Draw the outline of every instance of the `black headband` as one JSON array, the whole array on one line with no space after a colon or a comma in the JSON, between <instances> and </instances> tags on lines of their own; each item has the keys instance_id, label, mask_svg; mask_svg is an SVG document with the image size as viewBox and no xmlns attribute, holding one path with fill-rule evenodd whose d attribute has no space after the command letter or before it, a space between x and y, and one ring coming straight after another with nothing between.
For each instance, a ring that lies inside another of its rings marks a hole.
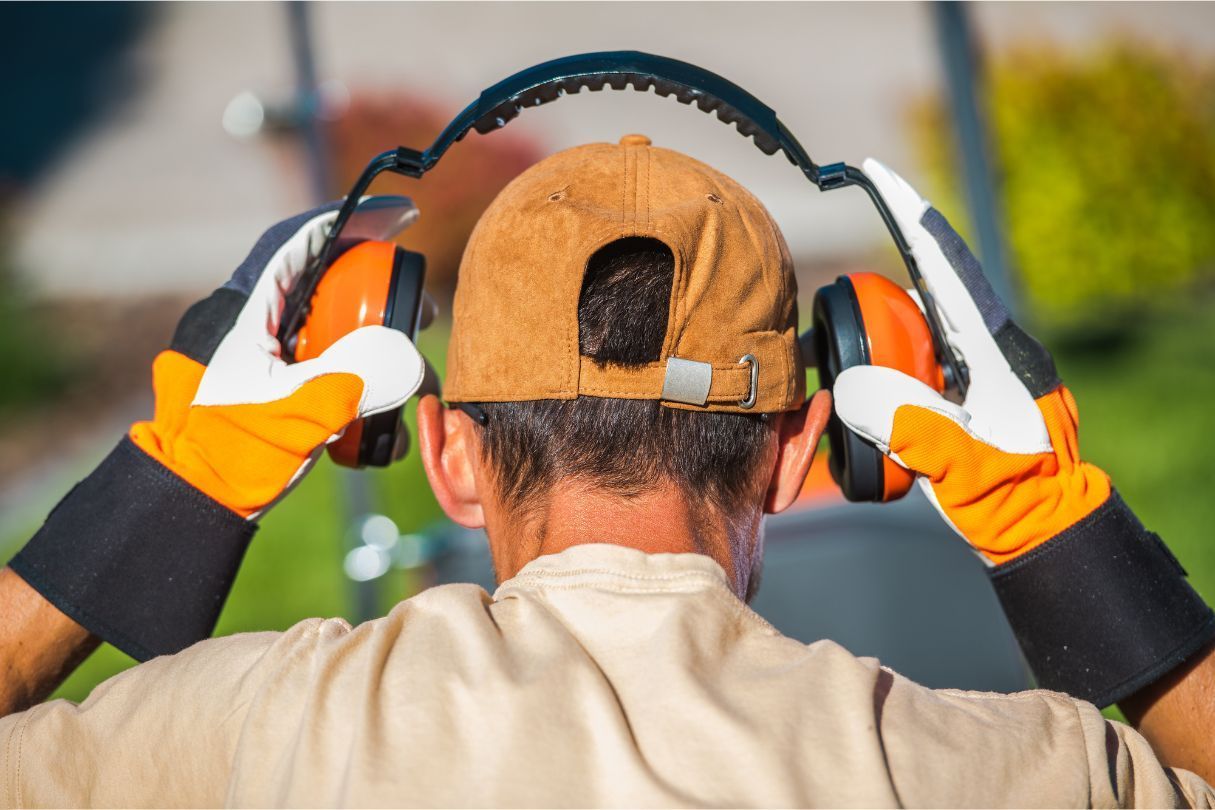
<instances>
[{"instance_id":1,"label":"black headband","mask_svg":"<svg viewBox=\"0 0 1215 810\"><path fill-rule=\"evenodd\" d=\"M723 123L732 124L766 154L781 152L822 192L855 185L863 189L880 214L899 251L923 304L937 359L945 373L947 385L964 396L967 382L963 367L947 344L930 291L926 288L909 245L891 211L868 177L860 170L844 163L816 165L772 110L753 95L723 77L687 62L634 51L616 51L575 55L546 62L521 71L488 88L449 123L430 147L422 151L402 147L379 154L369 163L348 194L317 259L306 270L288 297L278 336L284 348L303 321L316 286L328 265L335 241L375 177L386 171L418 178L435 166L450 147L474 129L483 134L505 126L522 111L586 89L592 90L633 88L644 92L652 88L660 96L674 96L678 101L715 114Z\"/></svg>"}]
</instances>

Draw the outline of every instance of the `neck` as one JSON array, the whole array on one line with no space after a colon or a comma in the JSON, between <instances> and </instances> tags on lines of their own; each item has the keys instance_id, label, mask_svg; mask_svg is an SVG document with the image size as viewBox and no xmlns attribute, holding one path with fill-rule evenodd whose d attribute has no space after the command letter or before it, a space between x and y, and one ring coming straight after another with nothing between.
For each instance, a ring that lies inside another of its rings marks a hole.
<instances>
[{"instance_id":1,"label":"neck","mask_svg":"<svg viewBox=\"0 0 1215 810\"><path fill-rule=\"evenodd\" d=\"M713 559L723 568L737 596L747 597L752 576L758 567L760 521L762 514L759 509L751 510L754 514L723 516L716 510L690 503L677 486L666 484L626 497L578 484L562 482L553 489L542 508L525 521L510 521L505 525L487 527L498 580L512 578L524 565L539 556L558 553L576 545L606 543L630 547L648 553L700 553Z\"/></svg>"}]
</instances>

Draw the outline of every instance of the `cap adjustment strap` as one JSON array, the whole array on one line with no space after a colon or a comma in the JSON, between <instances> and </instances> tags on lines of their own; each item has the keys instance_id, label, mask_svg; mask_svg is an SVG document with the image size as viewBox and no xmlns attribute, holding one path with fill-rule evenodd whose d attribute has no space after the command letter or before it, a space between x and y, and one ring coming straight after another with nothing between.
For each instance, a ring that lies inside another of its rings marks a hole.
<instances>
[{"instance_id":1,"label":"cap adjustment strap","mask_svg":"<svg viewBox=\"0 0 1215 810\"><path fill-rule=\"evenodd\" d=\"M738 363L714 364L671 356L667 361L629 367L607 364L601 365L586 357L580 358L578 394L592 396L628 399L655 399L692 405L727 405L746 408L753 407L758 399L758 362L751 362L751 355Z\"/></svg>"},{"instance_id":2,"label":"cap adjustment strap","mask_svg":"<svg viewBox=\"0 0 1215 810\"><path fill-rule=\"evenodd\" d=\"M695 405L706 405L712 385L713 368L710 363L671 357L667 361L661 398L663 400Z\"/></svg>"}]
</instances>

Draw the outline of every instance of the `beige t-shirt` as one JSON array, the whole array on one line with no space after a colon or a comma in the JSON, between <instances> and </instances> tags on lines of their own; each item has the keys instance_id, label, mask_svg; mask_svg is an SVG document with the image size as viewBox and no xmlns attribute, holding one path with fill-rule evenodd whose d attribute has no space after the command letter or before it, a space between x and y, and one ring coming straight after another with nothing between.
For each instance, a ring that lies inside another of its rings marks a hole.
<instances>
[{"instance_id":1,"label":"beige t-shirt","mask_svg":"<svg viewBox=\"0 0 1215 810\"><path fill-rule=\"evenodd\" d=\"M0 803L6 806L153 805L560 806L1170 806L1182 802L1211 807L1214 791L1193 773L1165 770L1136 731L1103 718L1094 706L1044 691L1007 695L926 689L829 641L806 645L781 635L730 593L720 566L699 554L651 555L617 546L587 545L535 560L491 597L472 584L435 587L396 606L388 616L353 628L340 619L303 621L285 633L246 634L204 641L175 656L157 658L103 683L79 706L60 699L0 720Z\"/></svg>"}]
</instances>

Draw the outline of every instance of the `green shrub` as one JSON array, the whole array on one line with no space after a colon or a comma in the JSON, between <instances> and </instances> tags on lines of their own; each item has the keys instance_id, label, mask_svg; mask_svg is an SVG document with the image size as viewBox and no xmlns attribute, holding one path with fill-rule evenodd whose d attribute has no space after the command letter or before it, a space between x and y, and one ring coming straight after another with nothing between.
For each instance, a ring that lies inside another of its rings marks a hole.
<instances>
[{"instance_id":1,"label":"green shrub","mask_svg":"<svg viewBox=\"0 0 1215 810\"><path fill-rule=\"evenodd\" d=\"M18 279L5 259L0 242L0 368L3 378L0 388L0 416L11 416L36 405L48 398L62 393L71 377L71 364L59 337L38 318L30 308L30 303Z\"/></svg>"},{"instance_id":2,"label":"green shrub","mask_svg":"<svg viewBox=\"0 0 1215 810\"><path fill-rule=\"evenodd\" d=\"M986 100L1013 261L1026 299L1039 325L1072 330L1115 325L1124 317L1215 277L1215 66L1121 39L1084 54L1066 53L1049 48L1020 46L993 56L988 65ZM945 213L957 220L959 194L951 122L942 101L920 104L913 112L916 133Z\"/></svg>"}]
</instances>

